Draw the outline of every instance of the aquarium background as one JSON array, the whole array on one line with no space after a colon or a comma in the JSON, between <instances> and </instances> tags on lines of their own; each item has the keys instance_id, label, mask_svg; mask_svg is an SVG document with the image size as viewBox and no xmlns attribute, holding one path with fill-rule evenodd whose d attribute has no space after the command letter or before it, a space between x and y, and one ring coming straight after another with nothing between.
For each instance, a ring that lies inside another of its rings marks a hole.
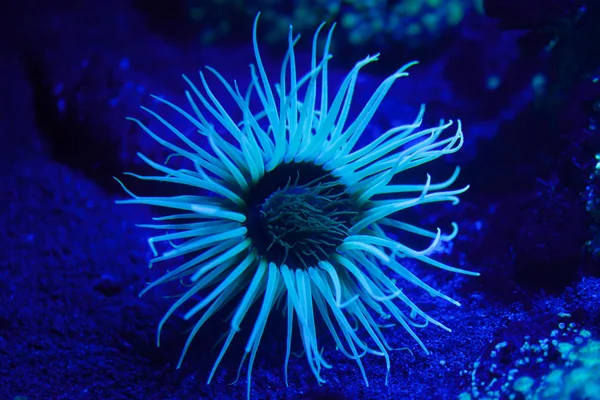
<instances>
[{"instance_id":1,"label":"aquarium background","mask_svg":"<svg viewBox=\"0 0 600 400\"><path fill-rule=\"evenodd\" d=\"M407 286L406 290L426 312L452 329L452 334L431 326L417 332L432 354L427 357L402 328L386 329L386 336L397 351L391 352L391 373L385 386L386 364L378 357L363 358L370 385L365 387L356 363L336 351L326 331L321 340L332 369L323 373L326 383L318 385L301 353L290 362L288 388L283 377L285 318L272 314L253 370L252 399L277 399L600 399L600 168L600 2L589 0L409 0L385 1L343 0L249 1L235 0L174 0L41 1L25 0L3 4L0 24L0 399L243 399L246 395L245 374L234 384L244 343L232 347L210 386L205 383L218 351L214 349L226 324L215 320L197 337L181 369L175 368L190 325L176 314L165 327L160 347L156 348L156 328L178 288L162 287L139 298L138 293L161 272L149 269L148 232L135 226L155 215L154 210L113 204L126 196L112 177L141 168L138 151L159 160L169 154L125 117L146 118L138 106L157 106L150 94L182 102L185 88L181 73L197 78L197 70L208 64L245 88L252 60L251 29L257 10L262 12L258 36L267 70L278 75L290 23L302 36L298 46L299 66L307 69L312 35L321 21L338 23L333 39L330 86L335 88L354 64L369 54L380 52L380 61L364 70L355 97L369 96L382 80L408 61L421 61L390 92L362 141L372 139L393 125L412 122L422 102L427 104L426 124L435 124L441 119L462 119L466 143L461 151L428 167L428 173L444 178L461 165L460 183L472 185L457 207L419 207L409 218L434 227L456 221L461 226L459 236L436 256L446 263L482 273L480 277L459 276L414 263L409 265L423 280L461 302L460 309ZM215 92L231 109L235 105L215 83Z\"/></svg>"}]
</instances>

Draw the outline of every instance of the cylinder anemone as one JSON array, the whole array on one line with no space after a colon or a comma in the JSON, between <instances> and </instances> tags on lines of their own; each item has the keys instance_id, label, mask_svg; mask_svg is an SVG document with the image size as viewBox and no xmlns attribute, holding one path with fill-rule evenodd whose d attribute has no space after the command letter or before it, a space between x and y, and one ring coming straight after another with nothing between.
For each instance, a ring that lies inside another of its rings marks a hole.
<instances>
[{"instance_id":1,"label":"cylinder anemone","mask_svg":"<svg viewBox=\"0 0 600 400\"><path fill-rule=\"evenodd\" d=\"M449 331L447 327L421 310L401 289L408 283L459 306L458 302L423 282L402 264L408 257L446 271L472 275L478 274L449 266L430 257L441 243L452 240L458 232L456 223L447 235L401 221L403 209L434 202L459 202L458 196L469 188L449 189L458 177L458 167L445 182L433 183L428 174L421 184L400 184L391 182L396 175L458 150L464 141L460 121L451 135L443 134L453 125L452 121L422 129L423 105L413 123L395 127L362 146L356 145L389 89L414 63L409 63L383 81L355 117L350 119L350 110L359 72L364 66L377 60L378 54L357 62L334 94L328 86L328 60L333 27L328 31L322 53L316 48L323 25L314 34L309 73L297 77L293 34L290 26L289 47L282 64L278 85L272 85L261 58L257 41L257 17L253 30L254 65L250 66L251 84L243 95L236 83L230 85L215 69L207 68L231 95L243 117L241 122L234 121L210 88L204 74L200 72L201 90L184 75L189 88L185 93L190 111L162 98L154 98L179 113L199 136L197 141L152 110L142 107L167 128L180 144L165 140L137 119L132 119L148 134L190 166L171 167L137 155L160 174L153 176L130 175L140 179L171 183L186 188L188 195L140 197L123 187L132 198L117 203L157 206L173 211L141 226L160 232L148 240L154 256L149 265L168 261L178 263L141 292L171 281L180 281L185 288L158 324L158 338L165 322L177 311L194 323L182 352L178 367L201 327L225 306L233 304L230 325L208 379L209 384L250 308L256 306L258 314L252 322L240 368L248 357L247 392L249 398L252 368L269 315L280 306L288 317L284 374L286 383L293 331L298 331L306 360L318 382L323 382L322 369L331 367L321 349L316 318L320 318L339 351L357 363L364 381L368 384L362 360L367 353L383 357L389 374L391 349L382 332L383 326L401 325L426 353L427 349L414 331L431 323ZM432 244L419 251L394 239L402 232L430 239ZM208 143L207 149L200 147L200 139Z\"/></svg>"}]
</instances>

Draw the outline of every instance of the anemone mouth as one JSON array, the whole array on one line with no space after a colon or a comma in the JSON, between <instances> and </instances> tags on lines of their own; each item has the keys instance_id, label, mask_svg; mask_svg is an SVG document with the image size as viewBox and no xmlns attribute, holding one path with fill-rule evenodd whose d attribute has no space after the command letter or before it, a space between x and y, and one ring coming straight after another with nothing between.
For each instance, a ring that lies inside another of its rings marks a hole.
<instances>
[{"instance_id":1,"label":"anemone mouth","mask_svg":"<svg viewBox=\"0 0 600 400\"><path fill-rule=\"evenodd\" d=\"M281 164L265 174L246 194L246 223L248 234L259 254L277 265L286 265L291 269L306 269L323 261L329 261L339 245L349 236L353 220L361 212L347 186L322 167L309 162L292 163Z\"/></svg>"}]
</instances>

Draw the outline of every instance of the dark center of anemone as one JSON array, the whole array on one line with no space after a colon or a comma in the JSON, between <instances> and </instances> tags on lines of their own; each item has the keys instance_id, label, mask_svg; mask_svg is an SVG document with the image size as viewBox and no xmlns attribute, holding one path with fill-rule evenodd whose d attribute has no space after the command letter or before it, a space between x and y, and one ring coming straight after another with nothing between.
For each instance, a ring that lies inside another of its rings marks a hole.
<instances>
[{"instance_id":1,"label":"dark center of anemone","mask_svg":"<svg viewBox=\"0 0 600 400\"><path fill-rule=\"evenodd\" d=\"M294 269L299 268L305 269L329 258L348 235L352 220L358 211L353 205L352 199L345 186L320 167L310 163L291 163L281 165L266 174L260 180L249 192L246 199L249 206L247 213L248 234L260 254L278 265L285 264Z\"/></svg>"}]
</instances>

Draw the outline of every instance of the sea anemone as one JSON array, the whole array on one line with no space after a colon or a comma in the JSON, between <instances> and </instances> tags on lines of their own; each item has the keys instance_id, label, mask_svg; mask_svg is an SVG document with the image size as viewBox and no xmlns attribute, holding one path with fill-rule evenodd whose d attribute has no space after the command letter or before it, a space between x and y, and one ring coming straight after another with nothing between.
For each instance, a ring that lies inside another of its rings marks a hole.
<instances>
[{"instance_id":1,"label":"sea anemone","mask_svg":"<svg viewBox=\"0 0 600 400\"><path fill-rule=\"evenodd\" d=\"M445 182L433 183L429 174L420 185L391 183L396 175L458 150L464 141L460 121L453 135L442 136L454 122L445 122L422 130L423 105L413 123L392 128L361 147L358 142L389 89L415 62L407 64L383 81L354 119L349 115L360 68L378 59L378 54L357 62L332 98L328 82L329 49L334 25L328 32L322 53L317 51L322 24L314 34L310 71L298 78L294 48L296 42L290 26L289 47L282 64L279 84L273 85L262 62L257 41L257 16L253 29L253 44L256 66L250 66L251 84L244 95L236 83L231 85L214 69L206 68L225 86L244 118L236 123L213 93L203 73L199 72L202 91L183 75L190 89L185 92L190 111L159 97L154 98L183 116L211 149L203 149L199 143L152 110L142 107L180 140L185 147L165 140L137 119L133 119L148 135L190 165L172 168L137 153L142 160L161 174L154 176L127 174L143 180L173 183L189 190L185 195L150 197L137 196L121 184L132 198L117 203L159 206L176 212L155 218L158 223L140 226L162 232L148 240L154 256L149 265L165 261L178 262L177 266L149 285L141 294L160 284L178 280L186 287L158 324L158 337L165 322L180 308L185 309L184 320L195 320L181 355L178 367L201 327L227 305L234 305L221 349L208 377L209 384L250 308L257 303L257 315L248 334L240 369L248 355L247 392L249 398L253 363L270 314L279 305L288 317L284 374L287 385L287 368L292 346L292 332L297 329L309 367L319 383L324 381L321 368L331 368L320 345L316 318L320 318L339 351L356 362L367 385L362 359L367 353L383 357L390 372L389 345L382 332L384 326L400 324L427 353L415 330L431 323L449 331L447 327L421 310L402 289L408 283L459 306L458 302L423 282L402 264L408 257L447 271L473 275L478 274L449 266L430 257L443 242L448 242L457 235L456 223L449 234L428 230L400 220L403 210L426 203L441 202L459 203L458 196L469 187L448 190L458 177L458 167ZM401 233L432 239L428 247L419 251L394 239ZM168 248L163 252L156 247L161 241Z\"/></svg>"}]
</instances>

